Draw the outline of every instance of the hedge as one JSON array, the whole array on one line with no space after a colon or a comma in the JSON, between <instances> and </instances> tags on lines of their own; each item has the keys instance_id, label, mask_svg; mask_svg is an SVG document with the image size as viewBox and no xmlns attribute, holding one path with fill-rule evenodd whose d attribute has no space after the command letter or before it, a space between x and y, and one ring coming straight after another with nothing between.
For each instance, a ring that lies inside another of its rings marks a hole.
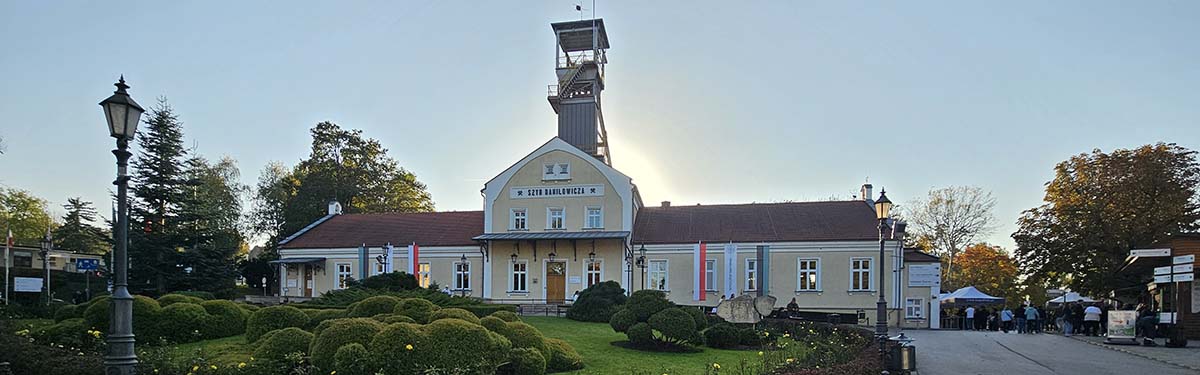
<instances>
[{"instance_id":1,"label":"hedge","mask_svg":"<svg viewBox=\"0 0 1200 375\"><path fill-rule=\"evenodd\" d=\"M133 302L133 332L140 342L156 342L159 336L156 324L161 307L157 301L149 297L139 295L135 295ZM84 323L86 327L103 332L109 332L109 320L110 298L106 296L93 299L83 314Z\"/></svg>"},{"instance_id":2,"label":"hedge","mask_svg":"<svg viewBox=\"0 0 1200 375\"><path fill-rule=\"evenodd\" d=\"M312 341L309 351L313 365L319 368L332 368L334 364L334 357L337 351L341 346L352 343L368 344L376 334L384 328L383 324L372 319L366 318L351 318L336 321L320 332Z\"/></svg>"},{"instance_id":3,"label":"hedge","mask_svg":"<svg viewBox=\"0 0 1200 375\"><path fill-rule=\"evenodd\" d=\"M722 323L713 326L704 331L705 344L710 347L727 349L736 347L739 343L739 330L733 326L727 323Z\"/></svg>"},{"instance_id":4,"label":"hedge","mask_svg":"<svg viewBox=\"0 0 1200 375\"><path fill-rule=\"evenodd\" d=\"M683 308L669 308L654 314L647 321L651 328L659 332L662 340L669 343L681 344L690 343L696 343L700 340L694 319Z\"/></svg>"},{"instance_id":5,"label":"hedge","mask_svg":"<svg viewBox=\"0 0 1200 375\"><path fill-rule=\"evenodd\" d=\"M66 305L58 308L53 315L56 322L74 318L81 318L84 310L88 306L84 305Z\"/></svg>"},{"instance_id":6,"label":"hedge","mask_svg":"<svg viewBox=\"0 0 1200 375\"><path fill-rule=\"evenodd\" d=\"M374 296L352 304L347 307L347 315L350 317L370 317L379 314L390 313L394 311L397 304L401 302L400 298L385 295L383 296Z\"/></svg>"},{"instance_id":7,"label":"hedge","mask_svg":"<svg viewBox=\"0 0 1200 375\"><path fill-rule=\"evenodd\" d=\"M541 351L545 351L545 338L543 334L534 327L528 324L521 322L506 322L508 332L496 332L507 338L511 343L513 347L524 347L537 349Z\"/></svg>"},{"instance_id":8,"label":"hedge","mask_svg":"<svg viewBox=\"0 0 1200 375\"><path fill-rule=\"evenodd\" d=\"M494 316L488 316L480 319L480 324L489 330L507 337L511 334L511 331L508 329L507 322L501 319Z\"/></svg>"},{"instance_id":9,"label":"hedge","mask_svg":"<svg viewBox=\"0 0 1200 375\"><path fill-rule=\"evenodd\" d=\"M267 332L278 329L293 327L305 327L309 321L309 317L297 308L290 306L273 306L260 309L251 314L246 323L246 337L248 342L254 342L258 340L260 336Z\"/></svg>"},{"instance_id":10,"label":"hedge","mask_svg":"<svg viewBox=\"0 0 1200 375\"><path fill-rule=\"evenodd\" d=\"M203 300L215 300L216 296L212 292L204 291L176 291L171 293L176 294L188 296L202 299Z\"/></svg>"},{"instance_id":11,"label":"hedge","mask_svg":"<svg viewBox=\"0 0 1200 375\"><path fill-rule=\"evenodd\" d=\"M529 348L514 348L509 351L508 363L502 367L500 373L504 374L525 375L540 375L545 374L547 367L547 361L541 352L535 349Z\"/></svg>"},{"instance_id":12,"label":"hedge","mask_svg":"<svg viewBox=\"0 0 1200 375\"><path fill-rule=\"evenodd\" d=\"M327 320L345 318L349 317L347 310L341 309L303 309L306 315L308 315L310 319L307 328L310 329L314 328L322 322Z\"/></svg>"},{"instance_id":13,"label":"hedge","mask_svg":"<svg viewBox=\"0 0 1200 375\"><path fill-rule=\"evenodd\" d=\"M679 308L692 317L695 323L695 328L698 330L704 330L708 325L708 320L706 316L703 311L699 308L693 307L681 307Z\"/></svg>"},{"instance_id":14,"label":"hedge","mask_svg":"<svg viewBox=\"0 0 1200 375\"><path fill-rule=\"evenodd\" d=\"M0 362L8 362L11 374L60 374L83 375L104 375L104 370L100 356L90 351L84 351L82 355L78 355L79 351L62 348L52 347L39 342L31 342L26 338L11 334L12 326L0 318L0 349Z\"/></svg>"},{"instance_id":15,"label":"hedge","mask_svg":"<svg viewBox=\"0 0 1200 375\"><path fill-rule=\"evenodd\" d=\"M403 300L395 306L394 313L408 316L420 323L427 323L432 312L439 308L428 300L417 298L409 298Z\"/></svg>"},{"instance_id":16,"label":"hedge","mask_svg":"<svg viewBox=\"0 0 1200 375\"><path fill-rule=\"evenodd\" d=\"M334 368L337 374L346 375L375 375L373 363L374 361L371 357L365 346L359 343L351 343L338 348L334 356Z\"/></svg>"},{"instance_id":17,"label":"hedge","mask_svg":"<svg viewBox=\"0 0 1200 375\"><path fill-rule=\"evenodd\" d=\"M428 321L433 322L442 319L448 319L453 318L462 320L476 324L480 324L480 319L474 314L466 310L459 308L445 308L434 311L430 316Z\"/></svg>"},{"instance_id":18,"label":"hedge","mask_svg":"<svg viewBox=\"0 0 1200 375\"><path fill-rule=\"evenodd\" d=\"M451 373L485 373L493 371L505 361L512 344L502 336L489 331L480 325L455 319L443 319L426 324L423 329L428 339L428 350L421 351L415 361L428 368L441 369Z\"/></svg>"},{"instance_id":19,"label":"hedge","mask_svg":"<svg viewBox=\"0 0 1200 375\"><path fill-rule=\"evenodd\" d=\"M562 339L552 338L546 338L546 347L549 353L546 353L547 371L554 372L562 372L582 369L584 366L582 356L568 343Z\"/></svg>"},{"instance_id":20,"label":"hedge","mask_svg":"<svg viewBox=\"0 0 1200 375\"><path fill-rule=\"evenodd\" d=\"M628 309L622 309L614 314L613 313L609 322L614 331L624 333L634 324L638 323L636 314Z\"/></svg>"},{"instance_id":21,"label":"hedge","mask_svg":"<svg viewBox=\"0 0 1200 375\"><path fill-rule=\"evenodd\" d=\"M161 296L157 300L162 307L165 307L177 303L189 303L198 305L204 302L204 300L200 298L176 293L172 293Z\"/></svg>"},{"instance_id":22,"label":"hedge","mask_svg":"<svg viewBox=\"0 0 1200 375\"><path fill-rule=\"evenodd\" d=\"M209 316L202 332L205 338L212 339L239 335L245 333L246 321L251 313L242 308L236 303L226 300L209 300L201 303L200 306L203 307Z\"/></svg>"},{"instance_id":23,"label":"hedge","mask_svg":"<svg viewBox=\"0 0 1200 375\"><path fill-rule=\"evenodd\" d=\"M375 320L385 324L400 323L416 323L416 321L408 316L397 314L381 314L371 317Z\"/></svg>"},{"instance_id":24,"label":"hedge","mask_svg":"<svg viewBox=\"0 0 1200 375\"><path fill-rule=\"evenodd\" d=\"M42 345L50 344L63 345L67 348L84 349L90 349L96 346L100 343L100 339L87 333L88 329L85 327L83 319L79 318L73 318L64 320L55 324L36 329L29 335Z\"/></svg>"},{"instance_id":25,"label":"hedge","mask_svg":"<svg viewBox=\"0 0 1200 375\"><path fill-rule=\"evenodd\" d=\"M621 288L620 284L614 281L606 281L591 286L581 291L575 302L567 312L567 318L578 321L601 322L609 322L612 314L618 311L626 301L625 291Z\"/></svg>"},{"instance_id":26,"label":"hedge","mask_svg":"<svg viewBox=\"0 0 1200 375\"><path fill-rule=\"evenodd\" d=\"M627 330L627 336L631 344L642 347L650 347L655 345L655 342L652 328L646 323L636 323Z\"/></svg>"},{"instance_id":27,"label":"hedge","mask_svg":"<svg viewBox=\"0 0 1200 375\"><path fill-rule=\"evenodd\" d=\"M313 340L312 334L297 327L290 327L272 331L263 338L253 353L254 356L266 359L281 360L291 353L306 353Z\"/></svg>"},{"instance_id":28,"label":"hedge","mask_svg":"<svg viewBox=\"0 0 1200 375\"><path fill-rule=\"evenodd\" d=\"M493 315L497 313L511 313L515 317L516 305L481 304L479 305L469 305L453 306L473 313L475 316L480 318Z\"/></svg>"},{"instance_id":29,"label":"hedge","mask_svg":"<svg viewBox=\"0 0 1200 375\"><path fill-rule=\"evenodd\" d=\"M403 374L410 373L418 373L419 368L416 359L425 357L425 353L431 349L429 343L430 339L420 325L407 323L396 323L387 326L371 340L367 346L372 358L376 361L375 366L388 369L393 373Z\"/></svg>"},{"instance_id":30,"label":"hedge","mask_svg":"<svg viewBox=\"0 0 1200 375\"><path fill-rule=\"evenodd\" d=\"M624 307L635 314L638 322L644 322L648 320L650 316L658 312L671 307L672 303L665 299L665 295L662 291L645 289L634 292L629 298Z\"/></svg>"},{"instance_id":31,"label":"hedge","mask_svg":"<svg viewBox=\"0 0 1200 375\"><path fill-rule=\"evenodd\" d=\"M156 323L158 331L163 338L172 343L185 343L199 341L203 338L203 334L200 330L210 323L210 317L204 308L197 304L177 302L162 308Z\"/></svg>"},{"instance_id":32,"label":"hedge","mask_svg":"<svg viewBox=\"0 0 1200 375\"><path fill-rule=\"evenodd\" d=\"M513 311L509 311L506 310L502 311L497 311L487 316L495 317L504 321L508 322L512 322L521 321L520 317Z\"/></svg>"}]
</instances>

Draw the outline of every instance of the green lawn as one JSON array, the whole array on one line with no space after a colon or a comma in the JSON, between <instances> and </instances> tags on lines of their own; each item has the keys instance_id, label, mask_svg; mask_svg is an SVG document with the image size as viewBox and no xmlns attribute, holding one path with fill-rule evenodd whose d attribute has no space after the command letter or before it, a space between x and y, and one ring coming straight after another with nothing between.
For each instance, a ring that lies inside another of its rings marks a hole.
<instances>
[{"instance_id":1,"label":"green lawn","mask_svg":"<svg viewBox=\"0 0 1200 375\"><path fill-rule=\"evenodd\" d=\"M608 324L579 322L563 318L549 317L522 317L522 320L536 327L548 337L560 338L571 344L584 358L585 368L575 373L580 374L704 374L706 367L718 362L724 370L737 368L742 360L758 362L757 352L715 349L704 347L699 353L659 353L642 351L613 346L611 342L626 340L625 335L614 331Z\"/></svg>"},{"instance_id":2,"label":"green lawn","mask_svg":"<svg viewBox=\"0 0 1200 375\"><path fill-rule=\"evenodd\" d=\"M199 349L203 349L203 353L212 363L225 364L235 364L249 361L253 348L247 343L244 335L228 337L176 345L172 347L173 357L186 362L193 359ZM188 363L179 363L183 366Z\"/></svg>"}]
</instances>

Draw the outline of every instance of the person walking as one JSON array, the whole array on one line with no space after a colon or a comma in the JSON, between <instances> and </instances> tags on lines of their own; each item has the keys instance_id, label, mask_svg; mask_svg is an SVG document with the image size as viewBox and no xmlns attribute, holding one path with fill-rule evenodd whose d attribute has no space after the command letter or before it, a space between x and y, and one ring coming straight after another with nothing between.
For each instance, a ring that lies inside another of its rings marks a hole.
<instances>
[{"instance_id":1,"label":"person walking","mask_svg":"<svg viewBox=\"0 0 1200 375\"><path fill-rule=\"evenodd\" d=\"M1000 313L1001 329L1004 333L1008 333L1012 329L1013 313L1006 305Z\"/></svg>"},{"instance_id":2,"label":"person walking","mask_svg":"<svg viewBox=\"0 0 1200 375\"><path fill-rule=\"evenodd\" d=\"M1088 306L1084 310L1084 334L1088 336L1098 336L1100 332L1099 329L1100 318L1102 313L1101 309L1093 304Z\"/></svg>"},{"instance_id":3,"label":"person walking","mask_svg":"<svg viewBox=\"0 0 1200 375\"><path fill-rule=\"evenodd\" d=\"M1043 333L1044 329L1047 324L1048 320L1048 316L1045 310L1040 307L1036 308L1038 315L1037 325L1035 327L1035 333Z\"/></svg>"},{"instance_id":4,"label":"person walking","mask_svg":"<svg viewBox=\"0 0 1200 375\"><path fill-rule=\"evenodd\" d=\"M1082 304L1078 303L1072 303L1072 326L1075 334L1079 334L1083 331L1084 309Z\"/></svg>"},{"instance_id":5,"label":"person walking","mask_svg":"<svg viewBox=\"0 0 1200 375\"><path fill-rule=\"evenodd\" d=\"M1072 313L1072 308L1070 302L1061 306L1059 314L1062 320L1061 325L1064 336L1069 337L1071 336L1073 328L1072 325L1073 320Z\"/></svg>"},{"instance_id":6,"label":"person walking","mask_svg":"<svg viewBox=\"0 0 1200 375\"><path fill-rule=\"evenodd\" d=\"M1029 325L1026 329L1026 333L1035 333L1036 329L1040 316L1038 310L1032 306L1025 306L1025 317L1028 325Z\"/></svg>"},{"instance_id":7,"label":"person walking","mask_svg":"<svg viewBox=\"0 0 1200 375\"><path fill-rule=\"evenodd\" d=\"M1017 328L1017 333L1022 334L1026 332L1027 328L1027 321L1025 311L1025 306L1019 305L1016 310L1015 317L1015 321Z\"/></svg>"},{"instance_id":8,"label":"person walking","mask_svg":"<svg viewBox=\"0 0 1200 375\"><path fill-rule=\"evenodd\" d=\"M975 317L976 309L972 306L968 306L965 312L965 327L970 330L975 330Z\"/></svg>"}]
</instances>

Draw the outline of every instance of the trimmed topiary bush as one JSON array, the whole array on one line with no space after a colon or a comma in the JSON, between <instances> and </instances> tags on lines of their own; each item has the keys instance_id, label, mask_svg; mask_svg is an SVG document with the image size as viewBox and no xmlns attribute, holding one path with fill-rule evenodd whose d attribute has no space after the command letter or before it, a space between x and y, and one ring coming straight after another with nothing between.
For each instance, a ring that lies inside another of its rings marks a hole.
<instances>
[{"instance_id":1,"label":"trimmed topiary bush","mask_svg":"<svg viewBox=\"0 0 1200 375\"><path fill-rule=\"evenodd\" d=\"M431 349L428 336L420 325L407 323L389 324L378 334L373 338L367 346L371 356L375 360L378 367L389 369L389 374L398 374L419 373L419 364L416 360L425 358L425 353Z\"/></svg>"},{"instance_id":2,"label":"trimmed topiary bush","mask_svg":"<svg viewBox=\"0 0 1200 375\"><path fill-rule=\"evenodd\" d=\"M290 306L272 306L260 309L251 314L246 323L246 337L248 342L254 342L258 340L261 335L267 332L278 329L293 327L303 328L308 324L309 318L306 314L297 308Z\"/></svg>"},{"instance_id":3,"label":"trimmed topiary bush","mask_svg":"<svg viewBox=\"0 0 1200 375\"><path fill-rule=\"evenodd\" d=\"M521 321L519 315L514 312L510 311L497 311L489 315L489 316L497 318L506 322L514 322Z\"/></svg>"},{"instance_id":4,"label":"trimmed topiary bush","mask_svg":"<svg viewBox=\"0 0 1200 375\"><path fill-rule=\"evenodd\" d=\"M419 298L409 298L403 300L397 305L393 311L394 313L408 316L419 323L428 323L430 315L439 308L428 300Z\"/></svg>"},{"instance_id":5,"label":"trimmed topiary bush","mask_svg":"<svg viewBox=\"0 0 1200 375\"><path fill-rule=\"evenodd\" d=\"M171 294L176 294L199 298L203 300L215 300L216 296L212 292L204 291L176 291Z\"/></svg>"},{"instance_id":6,"label":"trimmed topiary bush","mask_svg":"<svg viewBox=\"0 0 1200 375\"><path fill-rule=\"evenodd\" d=\"M662 341L673 344L684 344L697 342L701 339L696 328L694 319L682 308L669 308L661 311L651 316L647 321L651 328L659 332Z\"/></svg>"},{"instance_id":7,"label":"trimmed topiary bush","mask_svg":"<svg viewBox=\"0 0 1200 375\"><path fill-rule=\"evenodd\" d=\"M347 307L347 315L350 317L369 317L380 314L391 313L395 310L397 304L401 302L400 298L390 296L382 295L368 298L352 304Z\"/></svg>"},{"instance_id":8,"label":"trimmed topiary bush","mask_svg":"<svg viewBox=\"0 0 1200 375\"><path fill-rule=\"evenodd\" d=\"M738 336L739 345L755 347L763 345L769 341L767 336L764 335L765 331L761 331L751 328L742 328L744 329L739 329Z\"/></svg>"},{"instance_id":9,"label":"trimmed topiary bush","mask_svg":"<svg viewBox=\"0 0 1200 375\"><path fill-rule=\"evenodd\" d=\"M521 322L507 322L506 325L508 330L507 334L500 332L496 332L501 334L511 342L512 346L517 348L524 347L537 349L541 351L545 351L545 338L543 334L534 327L528 324Z\"/></svg>"},{"instance_id":10,"label":"trimmed topiary bush","mask_svg":"<svg viewBox=\"0 0 1200 375\"><path fill-rule=\"evenodd\" d=\"M668 301L662 291L645 289L634 292L625 304L625 308L629 310L635 314L638 322L645 322L653 315L658 312L671 307L672 303Z\"/></svg>"},{"instance_id":11,"label":"trimmed topiary bush","mask_svg":"<svg viewBox=\"0 0 1200 375\"><path fill-rule=\"evenodd\" d=\"M30 333L30 336L37 340L38 343L44 345L50 343L61 345L68 348L89 349L94 347L100 343L101 339L97 336L93 336L89 335L88 330L84 325L83 319L79 318L72 318L61 321L55 324L39 328Z\"/></svg>"},{"instance_id":12,"label":"trimmed topiary bush","mask_svg":"<svg viewBox=\"0 0 1200 375\"><path fill-rule=\"evenodd\" d=\"M371 276L359 281L352 281L348 283L350 287L360 287L368 289L391 291L413 290L418 289L419 285L415 277L405 272L393 272L391 273L385 273Z\"/></svg>"},{"instance_id":13,"label":"trimmed topiary bush","mask_svg":"<svg viewBox=\"0 0 1200 375\"><path fill-rule=\"evenodd\" d=\"M162 308L177 303L189 303L198 305L204 302L203 299L186 295L173 293L161 296L157 300Z\"/></svg>"},{"instance_id":14,"label":"trimmed topiary bush","mask_svg":"<svg viewBox=\"0 0 1200 375\"><path fill-rule=\"evenodd\" d=\"M416 362L427 368L437 368L449 373L488 373L493 371L507 360L507 356L512 344L502 336L489 331L480 325L456 319L441 319L425 325L423 329L428 339L428 350L420 352Z\"/></svg>"},{"instance_id":15,"label":"trimmed topiary bush","mask_svg":"<svg viewBox=\"0 0 1200 375\"><path fill-rule=\"evenodd\" d=\"M582 369L584 366L582 357L570 344L563 340L555 338L546 338L546 347L549 351L545 355L547 363L546 364L547 371L552 372L562 372Z\"/></svg>"},{"instance_id":16,"label":"trimmed topiary bush","mask_svg":"<svg viewBox=\"0 0 1200 375\"><path fill-rule=\"evenodd\" d=\"M312 334L297 327L290 327L272 331L268 335L263 335L263 339L258 344L252 355L260 358L276 360L283 360L288 354L295 353L306 353L313 339Z\"/></svg>"},{"instance_id":17,"label":"trimmed topiary bush","mask_svg":"<svg viewBox=\"0 0 1200 375\"><path fill-rule=\"evenodd\" d=\"M311 356L312 364L322 369L332 368L334 364L334 357L338 348L344 345L352 343L368 344L373 338L378 333L384 328L383 324L369 318L352 318L336 320L313 339L309 352Z\"/></svg>"},{"instance_id":18,"label":"trimmed topiary bush","mask_svg":"<svg viewBox=\"0 0 1200 375\"><path fill-rule=\"evenodd\" d=\"M496 317L492 316L488 316L480 319L480 324L489 330L498 334L508 337L511 333L507 326L507 322Z\"/></svg>"},{"instance_id":19,"label":"trimmed topiary bush","mask_svg":"<svg viewBox=\"0 0 1200 375\"><path fill-rule=\"evenodd\" d=\"M204 333L200 330L210 323L210 317L204 308L197 304L180 302L175 302L162 309L157 320L157 330L163 338L172 343L188 343L202 340Z\"/></svg>"},{"instance_id":20,"label":"trimmed topiary bush","mask_svg":"<svg viewBox=\"0 0 1200 375\"><path fill-rule=\"evenodd\" d=\"M208 314L208 320L204 325L202 332L205 338L212 339L239 335L245 333L245 323L250 314L248 311L242 308L236 303L226 300L208 300L200 304Z\"/></svg>"},{"instance_id":21,"label":"trimmed topiary bush","mask_svg":"<svg viewBox=\"0 0 1200 375\"><path fill-rule=\"evenodd\" d=\"M133 332L140 342L154 342L158 340L159 335L156 324L161 307L157 301L149 297L139 295L135 295L133 302ZM86 327L103 332L109 332L109 320L110 298L106 296L93 299L83 314L84 323Z\"/></svg>"},{"instance_id":22,"label":"trimmed topiary bush","mask_svg":"<svg viewBox=\"0 0 1200 375\"><path fill-rule=\"evenodd\" d=\"M337 374L346 375L371 375L375 374L372 364L373 361L365 346L359 343L351 343L338 348L334 357L334 368Z\"/></svg>"},{"instance_id":23,"label":"trimmed topiary bush","mask_svg":"<svg viewBox=\"0 0 1200 375\"><path fill-rule=\"evenodd\" d=\"M613 313L617 312L626 301L625 291L621 288L620 284L614 281L606 281L591 286L581 291L566 316L570 319L579 321L602 322L609 322Z\"/></svg>"},{"instance_id":24,"label":"trimmed topiary bush","mask_svg":"<svg viewBox=\"0 0 1200 375\"><path fill-rule=\"evenodd\" d=\"M700 308L690 307L681 307L679 308L692 317L695 323L695 327L697 331L703 330L708 327L708 322L707 318L704 313Z\"/></svg>"},{"instance_id":25,"label":"trimmed topiary bush","mask_svg":"<svg viewBox=\"0 0 1200 375\"><path fill-rule=\"evenodd\" d=\"M304 311L310 318L307 328L314 328L322 322L333 319L349 318L347 310L341 309L306 309Z\"/></svg>"},{"instance_id":26,"label":"trimmed topiary bush","mask_svg":"<svg viewBox=\"0 0 1200 375\"><path fill-rule=\"evenodd\" d=\"M454 318L459 319L476 324L480 324L480 319L472 313L466 310L458 308L445 308L434 311L429 318L430 322L442 319Z\"/></svg>"},{"instance_id":27,"label":"trimmed topiary bush","mask_svg":"<svg viewBox=\"0 0 1200 375\"><path fill-rule=\"evenodd\" d=\"M637 323L637 315L628 309L622 309L611 316L610 325L614 331L623 333L627 332L628 328Z\"/></svg>"},{"instance_id":28,"label":"trimmed topiary bush","mask_svg":"<svg viewBox=\"0 0 1200 375\"><path fill-rule=\"evenodd\" d=\"M637 323L629 328L626 333L629 341L632 345L640 347L652 347L656 345L653 334L653 329L646 323Z\"/></svg>"},{"instance_id":29,"label":"trimmed topiary bush","mask_svg":"<svg viewBox=\"0 0 1200 375\"><path fill-rule=\"evenodd\" d=\"M60 322L67 319L81 318L84 310L88 306L84 305L65 305L58 308L53 315L55 321Z\"/></svg>"},{"instance_id":30,"label":"trimmed topiary bush","mask_svg":"<svg viewBox=\"0 0 1200 375\"><path fill-rule=\"evenodd\" d=\"M724 323L715 325L704 331L705 344L710 347L727 349L736 347L739 343L739 330L730 324Z\"/></svg>"},{"instance_id":31,"label":"trimmed topiary bush","mask_svg":"<svg viewBox=\"0 0 1200 375\"><path fill-rule=\"evenodd\" d=\"M400 323L416 323L415 320L405 315L395 314L382 314L371 317L375 320L385 324Z\"/></svg>"},{"instance_id":32,"label":"trimmed topiary bush","mask_svg":"<svg viewBox=\"0 0 1200 375\"><path fill-rule=\"evenodd\" d=\"M529 348L514 348L509 351L508 363L502 367L499 373L503 374L524 375L540 375L545 374L547 367L547 361L541 352L535 349Z\"/></svg>"}]
</instances>

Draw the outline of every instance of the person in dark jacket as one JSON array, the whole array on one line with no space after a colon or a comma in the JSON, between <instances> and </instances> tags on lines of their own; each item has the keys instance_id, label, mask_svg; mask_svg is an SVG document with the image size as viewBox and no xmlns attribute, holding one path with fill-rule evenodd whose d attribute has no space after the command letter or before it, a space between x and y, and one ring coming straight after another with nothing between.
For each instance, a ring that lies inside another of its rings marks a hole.
<instances>
[{"instance_id":1,"label":"person in dark jacket","mask_svg":"<svg viewBox=\"0 0 1200 375\"><path fill-rule=\"evenodd\" d=\"M1083 332L1084 308L1081 304L1073 303L1072 306L1072 312L1071 316L1073 320L1072 324L1074 331L1073 333L1078 334Z\"/></svg>"}]
</instances>

